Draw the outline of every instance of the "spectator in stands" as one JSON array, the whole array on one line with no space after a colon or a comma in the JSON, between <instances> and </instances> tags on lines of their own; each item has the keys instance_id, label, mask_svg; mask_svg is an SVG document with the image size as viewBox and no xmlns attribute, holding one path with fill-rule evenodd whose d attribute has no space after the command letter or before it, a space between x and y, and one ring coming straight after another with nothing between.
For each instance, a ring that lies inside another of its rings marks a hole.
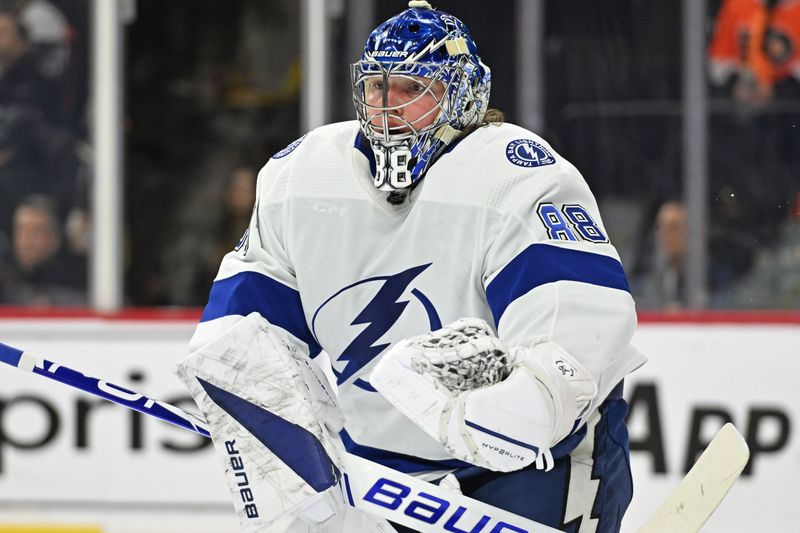
<instances>
[{"instance_id":1,"label":"spectator in stands","mask_svg":"<svg viewBox=\"0 0 800 533\"><path fill-rule=\"evenodd\" d=\"M53 122L58 119L59 109L58 87L40 73L35 63L35 59L29 51L27 32L12 12L0 12L0 106L17 105L24 105L27 112L33 115L33 119Z\"/></svg>"},{"instance_id":2,"label":"spectator in stands","mask_svg":"<svg viewBox=\"0 0 800 533\"><path fill-rule=\"evenodd\" d=\"M50 79L58 79L63 75L70 56L70 37L71 29L68 21L64 14L52 3L47 0L17 0L16 12L19 22L27 30L30 47L37 59L37 65L41 74Z\"/></svg>"},{"instance_id":3,"label":"spectator in stands","mask_svg":"<svg viewBox=\"0 0 800 533\"><path fill-rule=\"evenodd\" d=\"M46 195L33 195L26 199L15 209L11 247L11 257L7 257L0 265L0 303L10 305L55 306L73 306L86 304L86 266L83 260L74 256L62 248L61 229L54 204Z\"/></svg>"},{"instance_id":4,"label":"spectator in stands","mask_svg":"<svg viewBox=\"0 0 800 533\"><path fill-rule=\"evenodd\" d=\"M209 280L213 280L223 256L233 250L247 228L250 220L255 200L257 171L253 166L240 165L233 168L227 176L221 195L223 199L222 210L218 209L213 200L220 196L218 189L209 195L211 202L208 207L202 207L202 200L195 200L190 211L194 216L198 211L203 213L202 219L187 220L180 224L181 229L173 243L164 254L165 270L169 279L167 284L169 293L168 299L171 303L181 305L203 305L210 287Z\"/></svg>"},{"instance_id":5,"label":"spectator in stands","mask_svg":"<svg viewBox=\"0 0 800 533\"><path fill-rule=\"evenodd\" d=\"M9 237L12 211L24 197L34 193L47 193L56 202L61 219L76 200L76 174L79 166L75 152L75 139L67 130L57 125L60 113L59 97L57 84L41 75L29 50L26 31L11 11L0 11L0 231Z\"/></svg>"},{"instance_id":6,"label":"spectator in stands","mask_svg":"<svg viewBox=\"0 0 800 533\"><path fill-rule=\"evenodd\" d=\"M10 238L13 212L21 200L30 194L43 192L45 184L45 175L40 138L35 123L23 106L14 105L4 106L0 105L0 233Z\"/></svg>"},{"instance_id":7,"label":"spectator in stands","mask_svg":"<svg viewBox=\"0 0 800 533\"><path fill-rule=\"evenodd\" d=\"M761 250L774 246L781 233L790 203L800 190L797 173L800 169L800 131L797 127L797 114L788 110L800 99L800 3L796 0L722 0L709 49L713 87L711 91L720 112L709 113L709 220L711 275L727 277L727 283L711 276L712 285L716 279L720 288L740 282L755 265ZM724 98L730 98L733 105L724 106Z\"/></svg>"},{"instance_id":8,"label":"spectator in stands","mask_svg":"<svg viewBox=\"0 0 800 533\"><path fill-rule=\"evenodd\" d=\"M654 252L643 274L633 280L634 291L638 307L646 309L678 310L685 306L684 289L685 265L687 240L687 213L683 203L676 201L667 201L661 205L656 215Z\"/></svg>"},{"instance_id":9,"label":"spectator in stands","mask_svg":"<svg viewBox=\"0 0 800 533\"><path fill-rule=\"evenodd\" d=\"M800 308L800 196L799 194L790 211L790 215L782 227L776 245L759 250L753 269L729 290L719 295L717 305L724 307L760 309L775 308L796 309Z\"/></svg>"},{"instance_id":10,"label":"spectator in stands","mask_svg":"<svg viewBox=\"0 0 800 533\"><path fill-rule=\"evenodd\" d=\"M743 104L757 107L762 106L771 100L778 84L800 80L800 2L793 0L724 0L716 19L714 35L710 47L712 81L719 85L730 85L734 97Z\"/></svg>"},{"instance_id":11,"label":"spectator in stands","mask_svg":"<svg viewBox=\"0 0 800 533\"><path fill-rule=\"evenodd\" d=\"M245 166L241 166L234 169L228 177L224 193L224 207L214 235L215 247L214 255L210 260L214 270L217 264L221 261L223 256L232 250L249 224L255 200L257 172L252 168Z\"/></svg>"}]
</instances>

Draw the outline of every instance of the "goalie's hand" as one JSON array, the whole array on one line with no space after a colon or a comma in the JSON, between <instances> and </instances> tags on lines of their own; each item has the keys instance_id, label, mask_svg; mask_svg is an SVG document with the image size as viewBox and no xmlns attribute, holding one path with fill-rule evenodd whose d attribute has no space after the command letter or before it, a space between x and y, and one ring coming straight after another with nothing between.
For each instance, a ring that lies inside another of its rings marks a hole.
<instances>
[{"instance_id":1,"label":"goalie's hand","mask_svg":"<svg viewBox=\"0 0 800 533\"><path fill-rule=\"evenodd\" d=\"M399 342L378 362L370 378L371 384L399 410L445 447L456 458L496 471L514 471L535 463L537 468L549 470L554 464L549 448L572 431L576 420L580 419L596 393L596 383L585 369L559 346L550 342L539 342L530 347L517 347L510 350L495 336L487 323L481 319L468 318L459 320L439 330Z\"/></svg>"}]
</instances>

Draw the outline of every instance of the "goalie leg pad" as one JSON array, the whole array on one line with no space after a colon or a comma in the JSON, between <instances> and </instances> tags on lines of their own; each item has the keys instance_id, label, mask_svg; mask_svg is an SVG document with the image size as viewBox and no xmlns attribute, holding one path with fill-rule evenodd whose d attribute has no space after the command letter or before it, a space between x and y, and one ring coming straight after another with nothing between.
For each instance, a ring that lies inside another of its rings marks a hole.
<instances>
[{"instance_id":1,"label":"goalie leg pad","mask_svg":"<svg viewBox=\"0 0 800 533\"><path fill-rule=\"evenodd\" d=\"M217 338L193 353L179 364L177 373L187 386L205 416L210 428L216 451L222 460L242 531L261 531L289 512L312 524L321 524L332 519L344 505L338 482L339 444L337 434L343 420L326 382L319 378L297 342L284 332L270 325L256 313L244 318Z\"/></svg>"}]
</instances>

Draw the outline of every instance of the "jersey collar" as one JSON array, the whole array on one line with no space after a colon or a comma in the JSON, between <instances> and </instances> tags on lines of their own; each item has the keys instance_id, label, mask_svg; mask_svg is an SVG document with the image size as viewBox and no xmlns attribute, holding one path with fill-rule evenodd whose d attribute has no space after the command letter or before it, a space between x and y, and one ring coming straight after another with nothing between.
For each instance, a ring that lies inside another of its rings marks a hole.
<instances>
[{"instance_id":1,"label":"jersey collar","mask_svg":"<svg viewBox=\"0 0 800 533\"><path fill-rule=\"evenodd\" d=\"M374 178L376 174L376 163L374 154L369 144L369 142L359 129L355 140L354 147L362 153L367 159L369 163L369 166L372 177Z\"/></svg>"}]
</instances>

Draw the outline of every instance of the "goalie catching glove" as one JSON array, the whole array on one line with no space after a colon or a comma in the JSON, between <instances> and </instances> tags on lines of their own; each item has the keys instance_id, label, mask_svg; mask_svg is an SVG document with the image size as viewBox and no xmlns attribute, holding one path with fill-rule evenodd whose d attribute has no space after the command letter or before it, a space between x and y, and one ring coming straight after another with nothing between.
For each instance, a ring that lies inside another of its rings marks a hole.
<instances>
[{"instance_id":1,"label":"goalie catching glove","mask_svg":"<svg viewBox=\"0 0 800 533\"><path fill-rule=\"evenodd\" d=\"M573 431L586 416L590 405L597 393L597 383L587 370L560 346L543 338L527 347L507 348L484 320L466 317L429 334L410 338L395 344L376 366L369 381L388 401L432 437L441 443L455 458L495 471L514 471L536 463L537 468L549 470L554 464L549 449Z\"/></svg>"}]
</instances>

